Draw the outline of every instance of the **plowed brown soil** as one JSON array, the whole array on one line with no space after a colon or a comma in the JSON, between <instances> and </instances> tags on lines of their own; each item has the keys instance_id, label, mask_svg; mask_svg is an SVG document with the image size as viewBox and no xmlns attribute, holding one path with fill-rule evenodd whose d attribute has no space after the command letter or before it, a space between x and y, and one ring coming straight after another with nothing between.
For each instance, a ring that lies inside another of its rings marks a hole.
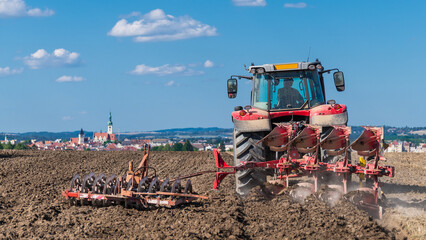
<instances>
[{"instance_id":1,"label":"plowed brown soil","mask_svg":"<svg viewBox=\"0 0 426 240\"><path fill-rule=\"evenodd\" d=\"M209 200L195 202L189 205L172 209L162 208L139 211L135 209L126 209L121 206L100 207L88 206L69 206L60 193L69 186L69 182L75 173L85 174L92 172L98 174L103 173L107 175L124 173L130 160L140 161L143 152L86 152L64 151L10 151L2 150L0 154L0 238L14 239L19 238L71 238L76 239L89 238L176 239L335 239L389 239L406 236L409 232L383 222L379 224L365 213L341 199L332 209L311 195L303 204L297 203L285 195L268 200L253 192L249 197L242 199L234 194L234 177L226 177L219 192L211 191L214 174L207 174L192 179L195 192L210 196ZM152 152L150 164L156 168L160 177L174 177L196 172L215 169L213 154L209 152ZM412 182L399 182L400 178L395 178L391 183L402 187ZM420 191L425 191L423 186L410 185ZM224 154L225 161L232 162L232 157ZM399 195L398 190L392 187L392 191ZM424 200L418 204L424 208Z\"/></svg>"}]
</instances>

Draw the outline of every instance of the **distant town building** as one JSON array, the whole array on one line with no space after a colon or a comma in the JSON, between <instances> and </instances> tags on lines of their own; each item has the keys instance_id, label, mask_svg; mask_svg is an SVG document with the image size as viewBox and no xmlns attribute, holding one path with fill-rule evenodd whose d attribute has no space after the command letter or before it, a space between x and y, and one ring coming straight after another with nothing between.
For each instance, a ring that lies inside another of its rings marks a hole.
<instances>
[{"instance_id":1,"label":"distant town building","mask_svg":"<svg viewBox=\"0 0 426 240\"><path fill-rule=\"evenodd\" d=\"M70 141L72 143L75 145L80 145L85 144L89 142L89 138L85 136L83 129L81 129L80 134L79 132L78 138L71 138Z\"/></svg>"},{"instance_id":2,"label":"distant town building","mask_svg":"<svg viewBox=\"0 0 426 240\"><path fill-rule=\"evenodd\" d=\"M95 142L99 142L103 143L107 141L109 141L113 142L117 141L117 137L116 136L113 132L113 127L111 111L110 114L109 119L107 127L107 132L105 133L99 132L101 133L94 133L93 141Z\"/></svg>"},{"instance_id":3,"label":"distant town building","mask_svg":"<svg viewBox=\"0 0 426 240\"><path fill-rule=\"evenodd\" d=\"M151 147L159 146L163 146L167 144L170 144L171 143L169 139L153 139L151 142Z\"/></svg>"},{"instance_id":4,"label":"distant town building","mask_svg":"<svg viewBox=\"0 0 426 240\"><path fill-rule=\"evenodd\" d=\"M112 116L110 111L110 114L108 124L107 133L109 134L113 134L113 129Z\"/></svg>"}]
</instances>

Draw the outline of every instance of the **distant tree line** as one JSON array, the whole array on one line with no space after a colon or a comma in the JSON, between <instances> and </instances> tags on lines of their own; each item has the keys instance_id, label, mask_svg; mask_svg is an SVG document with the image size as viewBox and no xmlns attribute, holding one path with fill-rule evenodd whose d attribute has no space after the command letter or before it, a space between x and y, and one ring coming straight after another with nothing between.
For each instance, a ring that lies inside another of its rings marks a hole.
<instances>
[{"instance_id":1,"label":"distant tree line","mask_svg":"<svg viewBox=\"0 0 426 240\"><path fill-rule=\"evenodd\" d=\"M151 151L197 151L197 149L194 149L192 145L189 140L186 140L184 144L180 143L176 143L172 145L168 144L161 146L156 146L151 148Z\"/></svg>"},{"instance_id":2,"label":"distant tree line","mask_svg":"<svg viewBox=\"0 0 426 240\"><path fill-rule=\"evenodd\" d=\"M12 142L9 142L5 144L3 143L0 144L0 149L12 149L21 150L28 149L30 148L23 143L13 144L10 143Z\"/></svg>"},{"instance_id":3,"label":"distant tree line","mask_svg":"<svg viewBox=\"0 0 426 240\"><path fill-rule=\"evenodd\" d=\"M387 137L385 132L385 140L389 142L392 141L396 140L397 141L404 141L413 143L418 144L425 143L426 141L426 137L425 135L421 136L417 135L403 136L392 135Z\"/></svg>"}]
</instances>

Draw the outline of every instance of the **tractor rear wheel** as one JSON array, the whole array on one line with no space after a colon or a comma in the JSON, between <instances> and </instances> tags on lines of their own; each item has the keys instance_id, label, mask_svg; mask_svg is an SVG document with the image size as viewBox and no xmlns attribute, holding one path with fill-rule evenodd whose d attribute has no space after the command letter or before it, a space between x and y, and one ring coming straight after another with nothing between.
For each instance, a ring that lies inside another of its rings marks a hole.
<instances>
[{"instance_id":1,"label":"tractor rear wheel","mask_svg":"<svg viewBox=\"0 0 426 240\"><path fill-rule=\"evenodd\" d=\"M256 143L263 138L263 134L259 133L245 133L234 130L234 162L235 166L239 165L242 161L247 162L262 162L266 161L265 148L262 143ZM242 171L237 171L236 176L236 192L241 195L248 195L251 189L266 182L267 171L263 169L257 168L253 168Z\"/></svg>"}]
</instances>

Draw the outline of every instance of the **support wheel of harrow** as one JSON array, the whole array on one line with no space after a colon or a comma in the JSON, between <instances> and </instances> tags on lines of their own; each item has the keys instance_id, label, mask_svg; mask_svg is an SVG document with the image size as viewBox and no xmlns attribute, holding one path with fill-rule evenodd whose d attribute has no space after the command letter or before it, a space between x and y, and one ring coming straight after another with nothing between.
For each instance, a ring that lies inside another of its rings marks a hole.
<instances>
[{"instance_id":1,"label":"support wheel of harrow","mask_svg":"<svg viewBox=\"0 0 426 240\"><path fill-rule=\"evenodd\" d=\"M257 144L258 141L262 139L263 135L259 133L245 133L234 130L234 162L235 166L239 165L242 161L247 162L262 162L266 161L266 150L262 143ZM236 176L236 192L241 195L247 195L251 189L266 182L267 171L263 169L258 168L254 169L255 168L242 171L237 171Z\"/></svg>"}]
</instances>

